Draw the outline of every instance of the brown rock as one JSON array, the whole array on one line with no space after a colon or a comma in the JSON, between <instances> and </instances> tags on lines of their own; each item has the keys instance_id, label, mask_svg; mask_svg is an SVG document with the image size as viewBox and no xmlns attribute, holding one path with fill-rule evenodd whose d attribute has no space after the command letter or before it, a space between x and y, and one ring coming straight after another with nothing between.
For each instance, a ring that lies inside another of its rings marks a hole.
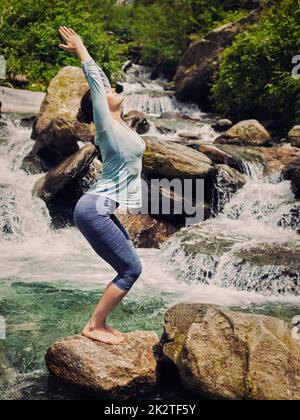
<instances>
[{"instance_id":1,"label":"brown rock","mask_svg":"<svg viewBox=\"0 0 300 420\"><path fill-rule=\"evenodd\" d=\"M210 32L202 39L191 43L182 58L174 77L176 94L177 98L183 101L194 101L200 104L206 105L208 101L210 85L212 76L217 68L220 60L221 54L226 46L231 45L237 35L241 32L245 30L247 26L257 20L258 16L258 12L251 12L248 17L240 19L232 23L227 24Z\"/></svg>"},{"instance_id":2,"label":"brown rock","mask_svg":"<svg viewBox=\"0 0 300 420\"><path fill-rule=\"evenodd\" d=\"M137 331L124 334L125 342L115 346L95 342L82 336L67 337L51 346L46 355L46 363L50 372L58 378L96 393L100 396L116 399L126 399L152 392L157 384L157 365L161 356L161 351L157 336L154 332Z\"/></svg>"},{"instance_id":3,"label":"brown rock","mask_svg":"<svg viewBox=\"0 0 300 420\"><path fill-rule=\"evenodd\" d=\"M289 139L291 142L292 146L299 147L300 147L300 125L297 125L292 128L288 134Z\"/></svg>"},{"instance_id":4,"label":"brown rock","mask_svg":"<svg viewBox=\"0 0 300 420\"><path fill-rule=\"evenodd\" d=\"M40 132L29 155L25 157L22 164L22 168L27 172L39 173L39 166L34 165L32 164L38 162L41 166L42 171L46 171L56 166L67 157L77 152L79 148L73 125L61 118L54 118L47 126L45 129Z\"/></svg>"},{"instance_id":5,"label":"brown rock","mask_svg":"<svg viewBox=\"0 0 300 420\"><path fill-rule=\"evenodd\" d=\"M225 164L241 172L244 172L244 165L242 159L232 156L229 154L221 150L215 146L209 145L197 145L196 148L198 151L204 154L210 158L214 163L219 164Z\"/></svg>"},{"instance_id":6,"label":"brown rock","mask_svg":"<svg viewBox=\"0 0 300 420\"><path fill-rule=\"evenodd\" d=\"M145 138L147 148L144 157L144 169L149 176L156 176L169 178L190 178L194 177L205 178L213 172L213 161L203 154L188 148L182 145L167 142L152 138Z\"/></svg>"},{"instance_id":7,"label":"brown rock","mask_svg":"<svg viewBox=\"0 0 300 420\"><path fill-rule=\"evenodd\" d=\"M82 123L77 120L75 120L73 124L74 132L76 137L78 141L85 142L83 143L89 142L93 143L94 141L94 137L96 132L95 127L93 123L89 124L85 123Z\"/></svg>"},{"instance_id":8,"label":"brown rock","mask_svg":"<svg viewBox=\"0 0 300 420\"><path fill-rule=\"evenodd\" d=\"M162 340L164 355L176 364L183 383L187 389L199 395L208 395L212 397L231 399L283 400L300 400L300 362L299 358L300 342L292 338L292 325L278 319L266 316L246 314L234 312L212 305L192 304L180 304L170 309L165 315L165 330Z\"/></svg>"},{"instance_id":9,"label":"brown rock","mask_svg":"<svg viewBox=\"0 0 300 420\"><path fill-rule=\"evenodd\" d=\"M236 159L241 159L245 161L257 162L262 165L264 169L264 173L267 175L276 172L282 171L285 166L288 165L296 159L300 157L300 150L291 146L290 144L286 144L278 147L248 147L229 145L219 145L217 148Z\"/></svg>"},{"instance_id":10,"label":"brown rock","mask_svg":"<svg viewBox=\"0 0 300 420\"><path fill-rule=\"evenodd\" d=\"M215 140L214 144L227 144L243 146L263 146L269 143L272 139L270 135L266 129L256 120L245 120L235 125Z\"/></svg>"},{"instance_id":11,"label":"brown rock","mask_svg":"<svg viewBox=\"0 0 300 420\"><path fill-rule=\"evenodd\" d=\"M33 131L32 137L36 138L39 133L45 128L54 117L62 118L71 123L75 120L80 106L81 99L88 88L88 85L82 70L80 67L70 66L66 66L60 70L60 71L51 82L48 88L47 94L42 104L35 127Z\"/></svg>"},{"instance_id":12,"label":"brown rock","mask_svg":"<svg viewBox=\"0 0 300 420\"><path fill-rule=\"evenodd\" d=\"M139 134L144 134L148 132L150 128L150 126L149 122L148 122L145 114L141 112L133 110L126 114L123 118L126 123Z\"/></svg>"},{"instance_id":13,"label":"brown rock","mask_svg":"<svg viewBox=\"0 0 300 420\"><path fill-rule=\"evenodd\" d=\"M118 217L121 222L124 226L128 232L135 245L136 246L142 248L157 248L173 234L179 229L166 221L154 219L148 215L141 214L137 215L132 214L128 213L123 213L117 212Z\"/></svg>"},{"instance_id":14,"label":"brown rock","mask_svg":"<svg viewBox=\"0 0 300 420\"><path fill-rule=\"evenodd\" d=\"M87 144L87 145L74 154L65 159L65 160L56 167L51 170L36 182L33 188L33 193L42 199L47 203L53 199L55 195L69 183L75 179L87 172L91 163L97 155L97 150L95 146L91 144Z\"/></svg>"}]
</instances>

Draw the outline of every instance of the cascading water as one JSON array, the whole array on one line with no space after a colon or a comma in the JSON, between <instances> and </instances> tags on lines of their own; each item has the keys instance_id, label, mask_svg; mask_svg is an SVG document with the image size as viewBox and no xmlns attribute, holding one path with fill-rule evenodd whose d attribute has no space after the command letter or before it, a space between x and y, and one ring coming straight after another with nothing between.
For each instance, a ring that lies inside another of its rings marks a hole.
<instances>
[{"instance_id":1,"label":"cascading water","mask_svg":"<svg viewBox=\"0 0 300 420\"><path fill-rule=\"evenodd\" d=\"M20 126L20 115L7 114L3 117L8 126L0 128L0 314L7 321L7 340L0 340L0 399L74 399L78 396L48 378L44 364L44 354L51 343L64 336L79 333L92 312L102 290L115 275L112 269L95 254L78 230L74 226L54 231L45 203L31 194L32 186L41 175L29 175L20 169L21 161L31 149L33 142L30 138L30 130ZM289 183L272 183L256 176L248 180L247 184L226 206L223 214L198 226L183 230L164 246L164 252L157 250L138 250L143 262L143 273L131 292L111 317L112 324L124 332L139 329L154 330L160 335L162 331L163 318L166 308L178 302L193 302L214 303L229 307L241 307L276 315L288 320L300 313L299 299L293 295L267 297L250 291L263 290L252 285L255 280L254 269L240 264L241 255L237 257L237 265L233 265L233 251L264 243L275 244L284 258L298 242L298 235L289 227L296 223L289 211L297 205L290 191ZM193 115L198 112L200 121L169 120L175 127L184 128L182 124L198 127L209 125L207 116L192 106L184 105L186 114ZM213 132L205 129L202 133L207 143L211 141ZM130 84L131 89L143 90L136 80ZM149 81L150 89L158 90L159 83ZM251 163L248 173L260 173L259 168L253 168ZM242 282L245 290L225 286L239 286L238 281ZM146 101L153 104L156 100L148 97L144 91ZM140 76L148 74L142 66ZM276 272L275 267L270 270L274 277ZM176 106L172 105L171 110L176 112ZM131 100L129 90L126 100ZM245 274L238 274L242 267ZM171 267L166 263L172 259ZM290 268L296 261L290 261ZM159 400L162 395L154 395Z\"/></svg>"},{"instance_id":2,"label":"cascading water","mask_svg":"<svg viewBox=\"0 0 300 420\"><path fill-rule=\"evenodd\" d=\"M300 295L300 239L290 216L293 210L300 207L293 195L288 181L281 182L278 177L271 179L263 177L261 168L259 177L258 165L251 168L250 162L246 185L226 204L224 211L215 218L206 221L196 226L185 228L164 245L164 255L180 273L180 278L190 283L197 282L224 287L234 287L238 289L272 295L281 294L289 294Z\"/></svg>"},{"instance_id":3,"label":"cascading water","mask_svg":"<svg viewBox=\"0 0 300 420\"><path fill-rule=\"evenodd\" d=\"M147 114L148 119L151 123L151 128L147 135L171 141L182 141L185 132L192 132L195 137L206 142L212 142L217 136L211 125L213 120L206 114L200 111L199 107L193 103L184 103L177 100L174 91L164 89L166 82L162 79L150 80L151 69L141 65L136 64L132 64L126 73L125 80L122 84L124 88L124 94L126 98L123 110L124 114L132 110L136 110ZM173 117L164 117L160 119L161 115L168 112L173 113ZM189 117L184 119L175 116L176 113ZM158 130L160 126L165 130Z\"/></svg>"}]
</instances>

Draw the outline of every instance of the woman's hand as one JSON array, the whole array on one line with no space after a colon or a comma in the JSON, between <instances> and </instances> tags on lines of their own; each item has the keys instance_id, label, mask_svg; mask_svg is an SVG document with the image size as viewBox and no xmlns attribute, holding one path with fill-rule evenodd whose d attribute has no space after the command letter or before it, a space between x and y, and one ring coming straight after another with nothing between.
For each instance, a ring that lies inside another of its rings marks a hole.
<instances>
[{"instance_id":1,"label":"woman's hand","mask_svg":"<svg viewBox=\"0 0 300 420\"><path fill-rule=\"evenodd\" d=\"M80 37L73 29L65 27L66 26L60 26L59 31L60 34L65 43L63 44L59 44L59 47L67 51L67 52L74 53L76 54L80 48L84 47L84 45Z\"/></svg>"},{"instance_id":2,"label":"woman's hand","mask_svg":"<svg viewBox=\"0 0 300 420\"><path fill-rule=\"evenodd\" d=\"M79 60L82 62L86 61L91 59L91 57L83 42L80 37L73 29L65 27L66 26L62 26L59 28L59 32L65 43L66 44L60 44L59 47L71 53L75 53Z\"/></svg>"}]
</instances>

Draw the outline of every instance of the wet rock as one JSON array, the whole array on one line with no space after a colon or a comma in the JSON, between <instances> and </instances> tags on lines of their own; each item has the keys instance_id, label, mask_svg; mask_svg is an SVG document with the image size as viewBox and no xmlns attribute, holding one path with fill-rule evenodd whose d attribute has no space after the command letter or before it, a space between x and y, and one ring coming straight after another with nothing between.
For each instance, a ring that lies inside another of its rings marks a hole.
<instances>
[{"instance_id":1,"label":"wet rock","mask_svg":"<svg viewBox=\"0 0 300 420\"><path fill-rule=\"evenodd\" d=\"M20 89L15 89L8 87L0 86L0 100L3 104L2 109L3 112L10 112L36 114L38 113L42 102L45 97L45 93L41 92L34 92L26 90Z\"/></svg>"},{"instance_id":2,"label":"wet rock","mask_svg":"<svg viewBox=\"0 0 300 420\"><path fill-rule=\"evenodd\" d=\"M36 195L42 199L47 203L51 201L59 191L74 180L77 182L79 176L83 176L88 170L90 165L96 156L97 154L97 150L95 146L91 144L88 144L77 152L67 158L57 166L51 170L36 182L33 188L33 194ZM76 188L73 184L72 188Z\"/></svg>"},{"instance_id":3,"label":"wet rock","mask_svg":"<svg viewBox=\"0 0 300 420\"><path fill-rule=\"evenodd\" d=\"M77 152L79 148L73 125L61 118L54 118L46 128L40 132L30 153L24 160L21 167L26 171L33 171L33 173L38 173L40 169L46 171L54 167L64 160L67 157Z\"/></svg>"},{"instance_id":4,"label":"wet rock","mask_svg":"<svg viewBox=\"0 0 300 420\"><path fill-rule=\"evenodd\" d=\"M227 130L231 128L233 125L232 121L228 119L221 119L216 122L212 124L213 129L219 132L222 132Z\"/></svg>"},{"instance_id":5,"label":"wet rock","mask_svg":"<svg viewBox=\"0 0 300 420\"><path fill-rule=\"evenodd\" d=\"M296 198L300 199L300 156L296 159L295 159L287 165L285 167L282 172L282 175L283 179L292 181L291 182L292 190L295 195Z\"/></svg>"},{"instance_id":6,"label":"wet rock","mask_svg":"<svg viewBox=\"0 0 300 420\"><path fill-rule=\"evenodd\" d=\"M154 124L158 131L162 134L175 134L177 130L177 127L176 120L170 120L161 118L154 121Z\"/></svg>"},{"instance_id":7,"label":"wet rock","mask_svg":"<svg viewBox=\"0 0 300 420\"><path fill-rule=\"evenodd\" d=\"M237 170L242 173L246 172L245 171L243 160L241 158L235 157L221 150L215 146L209 145L198 145L194 148L200 152L204 154L210 158L214 163L219 164L225 164L232 168Z\"/></svg>"},{"instance_id":8,"label":"wet rock","mask_svg":"<svg viewBox=\"0 0 300 420\"><path fill-rule=\"evenodd\" d=\"M299 147L300 147L300 125L297 125L292 128L288 134L289 139L291 142L292 146Z\"/></svg>"},{"instance_id":9,"label":"wet rock","mask_svg":"<svg viewBox=\"0 0 300 420\"><path fill-rule=\"evenodd\" d=\"M170 178L187 178L189 179L193 177L206 178L214 172L212 160L203 154L188 148L182 145L172 143L159 140L152 137L146 137L145 140L147 148L144 157L144 170L150 176L148 177L155 176Z\"/></svg>"},{"instance_id":10,"label":"wet rock","mask_svg":"<svg viewBox=\"0 0 300 420\"><path fill-rule=\"evenodd\" d=\"M178 276L188 282L198 282L202 284L217 284L221 287L236 289L268 296L275 295L289 295L300 296L300 280L299 269L300 253L299 244L294 242L286 243L269 242L263 237L253 246L253 239L260 232L255 232L253 237L249 233L238 230L235 220L238 216L241 209L233 207L229 217L221 218L183 229L172 237L168 259L177 271ZM273 204L266 196L266 207ZM178 261L185 261L182 267ZM281 218L278 222L285 223ZM253 223L250 216L249 223ZM174 249L174 243L176 243L176 249Z\"/></svg>"},{"instance_id":11,"label":"wet rock","mask_svg":"<svg viewBox=\"0 0 300 420\"><path fill-rule=\"evenodd\" d=\"M114 399L127 399L153 392L157 384L157 366L161 356L161 350L156 333L144 331L137 331L124 334L125 340L121 345L114 346L93 341L81 336L68 337L51 346L46 355L46 363L50 372L57 377L65 381L81 387L103 397Z\"/></svg>"},{"instance_id":12,"label":"wet rock","mask_svg":"<svg viewBox=\"0 0 300 420\"><path fill-rule=\"evenodd\" d=\"M192 140L200 138L196 135L198 134L193 131L183 130L181 130L177 132L178 136L184 139Z\"/></svg>"},{"instance_id":13,"label":"wet rock","mask_svg":"<svg viewBox=\"0 0 300 420\"><path fill-rule=\"evenodd\" d=\"M55 195L47 205L51 219L51 226L56 229L60 229L65 227L74 226L74 209L77 202L83 194L89 190L92 186L101 176L102 164L97 158L95 158L88 169L63 186Z\"/></svg>"},{"instance_id":14,"label":"wet rock","mask_svg":"<svg viewBox=\"0 0 300 420\"><path fill-rule=\"evenodd\" d=\"M258 14L257 12L252 12L245 18L240 19L232 23L227 24L210 32L203 39L192 42L184 54L178 67L174 79L175 83L176 95L181 101L193 101L205 106L209 105L209 96L212 77L218 66L223 51L227 46L231 45L237 35L245 30L248 25L256 21Z\"/></svg>"},{"instance_id":15,"label":"wet rock","mask_svg":"<svg viewBox=\"0 0 300 420\"><path fill-rule=\"evenodd\" d=\"M296 148L291 147L290 143L285 145L273 147L248 147L229 145L218 145L218 149L228 154L237 159L242 159L243 161L260 165L265 175L271 174L275 172L281 172L283 168L294 160L295 160L298 156L300 160L300 150Z\"/></svg>"},{"instance_id":16,"label":"wet rock","mask_svg":"<svg viewBox=\"0 0 300 420\"><path fill-rule=\"evenodd\" d=\"M169 119L176 120L181 118L181 117L179 112L165 111L166 112L162 112L160 118L163 119Z\"/></svg>"},{"instance_id":17,"label":"wet rock","mask_svg":"<svg viewBox=\"0 0 300 420\"><path fill-rule=\"evenodd\" d=\"M118 217L121 222L124 226L128 232L136 247L145 248L159 248L160 245L168 239L171 235L175 233L178 229L170 223L166 221L155 219L150 216L146 214L140 214L136 215L134 214L117 212Z\"/></svg>"},{"instance_id":18,"label":"wet rock","mask_svg":"<svg viewBox=\"0 0 300 420\"><path fill-rule=\"evenodd\" d=\"M147 133L150 129L150 125L144 113L137 111L131 111L123 117L124 121L133 129L139 134L143 134Z\"/></svg>"},{"instance_id":19,"label":"wet rock","mask_svg":"<svg viewBox=\"0 0 300 420\"><path fill-rule=\"evenodd\" d=\"M164 357L176 365L183 383L188 390L202 397L220 398L238 400L300 400L300 362L299 358L300 342L292 338L292 325L275 318L259 315L245 314L231 311L214 305L194 304L180 304L171 308L165 315L165 325L162 340Z\"/></svg>"},{"instance_id":20,"label":"wet rock","mask_svg":"<svg viewBox=\"0 0 300 420\"><path fill-rule=\"evenodd\" d=\"M232 168L224 164L222 165L216 165L217 173L213 183L214 187L212 193L212 210L214 214L218 214L223 210L226 203L229 202L233 195L240 189L244 186L246 182L244 177L239 172Z\"/></svg>"},{"instance_id":21,"label":"wet rock","mask_svg":"<svg viewBox=\"0 0 300 420\"><path fill-rule=\"evenodd\" d=\"M199 205L204 206L204 217L209 217L214 206L214 211L223 207L224 203L233 192L236 191L244 185L245 181L241 174L225 165L215 165L211 159L204 154L182 145L172 142L162 141L152 137L145 138L147 147L144 156L144 174L151 184L149 191L152 195L149 199L150 203L154 201L153 197L157 197L161 190L160 200L166 198L171 200L173 210L176 207L192 208L195 204L199 215L200 211ZM160 181L165 180L171 182L173 181L180 185L181 189L173 193L167 188L160 188L160 185L153 186L152 180ZM186 214L184 212L176 217L176 211L169 214L162 214L162 216L173 223L178 224L185 223ZM197 185L197 180L204 180L204 203L199 201L199 197L195 192L199 193L199 185ZM189 192L184 189L183 185L185 180L192 180L193 190Z\"/></svg>"},{"instance_id":22,"label":"wet rock","mask_svg":"<svg viewBox=\"0 0 300 420\"><path fill-rule=\"evenodd\" d=\"M22 118L20 123L21 127L32 128L34 125L36 121L37 117L35 115L31 116Z\"/></svg>"},{"instance_id":23,"label":"wet rock","mask_svg":"<svg viewBox=\"0 0 300 420\"><path fill-rule=\"evenodd\" d=\"M42 104L32 135L35 139L48 125L53 118L61 118L71 123L73 123L76 119L80 105L81 99L88 88L88 85L82 70L80 67L66 66L60 70L51 82L48 88L46 96Z\"/></svg>"},{"instance_id":24,"label":"wet rock","mask_svg":"<svg viewBox=\"0 0 300 420\"><path fill-rule=\"evenodd\" d=\"M32 153L29 153L23 160L20 168L28 174L39 174L44 172L47 170L45 165L42 159L38 156Z\"/></svg>"},{"instance_id":25,"label":"wet rock","mask_svg":"<svg viewBox=\"0 0 300 420\"><path fill-rule=\"evenodd\" d=\"M93 143L94 141L95 131L96 133L95 127L93 123L91 124L82 123L76 120L73 124L74 133L78 141L80 141L86 143L90 142Z\"/></svg>"},{"instance_id":26,"label":"wet rock","mask_svg":"<svg viewBox=\"0 0 300 420\"><path fill-rule=\"evenodd\" d=\"M227 144L243 146L264 146L271 142L272 138L265 128L256 120L245 120L235 125L215 140L214 144Z\"/></svg>"}]
</instances>

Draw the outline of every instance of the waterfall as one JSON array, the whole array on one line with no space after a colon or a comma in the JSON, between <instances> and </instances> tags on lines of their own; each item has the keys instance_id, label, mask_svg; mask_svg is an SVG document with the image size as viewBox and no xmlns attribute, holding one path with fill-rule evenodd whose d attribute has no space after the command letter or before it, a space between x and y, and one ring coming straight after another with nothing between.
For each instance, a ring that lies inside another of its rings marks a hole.
<instances>
[{"instance_id":1,"label":"waterfall","mask_svg":"<svg viewBox=\"0 0 300 420\"><path fill-rule=\"evenodd\" d=\"M127 70L125 74L125 79L122 83L124 90L123 94L125 98L123 109L124 116L133 109L146 114L151 124L151 128L147 135L152 135L163 140L174 141L183 141L179 133L190 131L205 143L212 143L217 136L217 134L211 125L214 120L200 110L196 104L191 102L183 103L176 98L174 91L169 89L165 90L164 87L167 87L167 82L163 79L150 80L151 69L145 66L136 64L132 64ZM174 132L162 133L155 127L154 121L160 118L163 113L172 113L173 116L165 118L161 121L163 126ZM175 116L176 113L186 117L186 120Z\"/></svg>"},{"instance_id":2,"label":"waterfall","mask_svg":"<svg viewBox=\"0 0 300 420\"><path fill-rule=\"evenodd\" d=\"M20 167L22 160L30 150L33 142L30 138L30 129L21 127L17 118L13 116L9 118L4 114L4 120L8 126L2 128L0 143L0 176L1 180L0 187L0 243L4 246L5 242L18 242L27 238L47 235L50 231L50 218L45 204L40 199L32 197L31 190L34 183L38 176L28 176Z\"/></svg>"},{"instance_id":3,"label":"waterfall","mask_svg":"<svg viewBox=\"0 0 300 420\"><path fill-rule=\"evenodd\" d=\"M169 240L163 247L163 255L178 272L181 280L190 283L202 283L226 288L231 287L250 292L257 292L269 295L281 294L285 295L292 294L298 296L300 292L300 240L297 230L298 224L295 219L296 209L300 209L300 204L295 200L288 181L280 181L278 175L270 178L264 177L259 167L248 162L247 183L225 206L223 212L213 219L208 220L196 226L186 228Z\"/></svg>"}]
</instances>

